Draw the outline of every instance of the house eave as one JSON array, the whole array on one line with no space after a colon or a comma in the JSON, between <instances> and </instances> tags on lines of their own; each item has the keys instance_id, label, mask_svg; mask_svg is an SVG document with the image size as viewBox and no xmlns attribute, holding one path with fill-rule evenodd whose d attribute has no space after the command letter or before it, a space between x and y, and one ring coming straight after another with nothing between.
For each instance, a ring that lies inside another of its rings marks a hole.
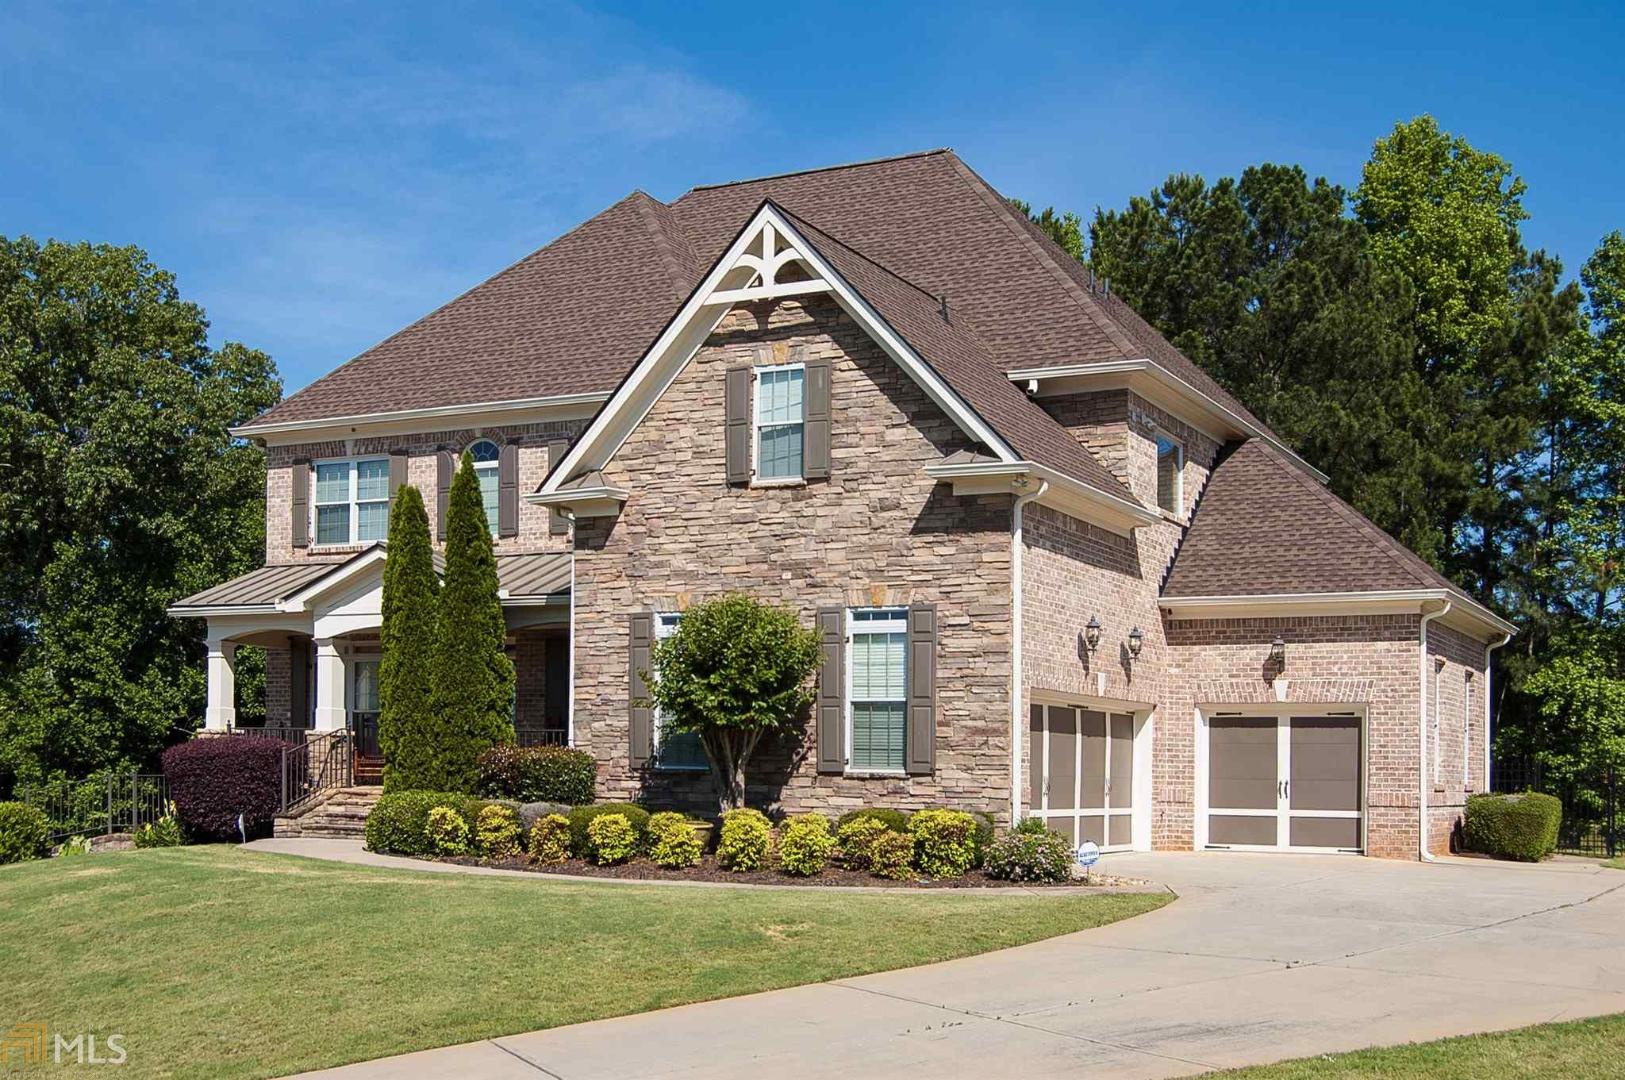
<instances>
[{"instance_id":1,"label":"house eave","mask_svg":"<svg viewBox=\"0 0 1625 1080\"><path fill-rule=\"evenodd\" d=\"M1117 534L1127 536L1136 528L1161 522L1161 516L1149 509L1084 483L1046 466L1025 460L1012 462L974 462L936 463L925 466L924 471L931 478L952 484L955 495L998 494L1020 494L1040 481L1049 485L1038 501L1072 516L1095 523Z\"/></svg>"},{"instance_id":2,"label":"house eave","mask_svg":"<svg viewBox=\"0 0 1625 1080\"><path fill-rule=\"evenodd\" d=\"M534 505L565 510L577 518L608 517L617 515L631 494L625 489L612 486L597 486L593 487L567 488L555 491L539 491L524 495L524 500Z\"/></svg>"},{"instance_id":3,"label":"house eave","mask_svg":"<svg viewBox=\"0 0 1625 1080\"><path fill-rule=\"evenodd\" d=\"M1159 597L1157 606L1172 620L1205 620L1235 618L1285 618L1320 615L1413 614L1447 601L1452 605L1443 622L1471 633L1489 631L1495 636L1514 635L1517 627L1466 597L1449 589L1427 589L1275 594L1255 594Z\"/></svg>"},{"instance_id":4,"label":"house eave","mask_svg":"<svg viewBox=\"0 0 1625 1080\"><path fill-rule=\"evenodd\" d=\"M1219 440L1235 437L1260 437L1324 484L1330 478L1268 433L1150 358L1141 358L1106 362L1013 369L1005 373L1010 381L1027 385L1028 392L1043 397L1101 389L1127 388Z\"/></svg>"},{"instance_id":5,"label":"house eave","mask_svg":"<svg viewBox=\"0 0 1625 1080\"><path fill-rule=\"evenodd\" d=\"M234 437L272 442L307 440L322 434L341 431L345 436L359 433L384 434L383 429L392 427L404 431L421 430L428 421L455 420L465 424L473 420L510 423L534 413L540 418L561 418L561 413L573 416L593 414L612 394L607 390L580 393L387 411L268 423L251 422L228 429Z\"/></svg>"}]
</instances>

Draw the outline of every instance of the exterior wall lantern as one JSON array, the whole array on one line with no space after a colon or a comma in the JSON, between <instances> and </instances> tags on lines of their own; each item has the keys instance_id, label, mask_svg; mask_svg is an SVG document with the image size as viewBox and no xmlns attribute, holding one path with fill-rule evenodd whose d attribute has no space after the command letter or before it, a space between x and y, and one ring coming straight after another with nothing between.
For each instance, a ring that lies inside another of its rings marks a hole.
<instances>
[{"instance_id":1,"label":"exterior wall lantern","mask_svg":"<svg viewBox=\"0 0 1625 1080\"><path fill-rule=\"evenodd\" d=\"M1092 615L1085 627L1084 638L1087 650L1091 655L1095 653L1099 645L1102 632L1102 626L1097 617Z\"/></svg>"},{"instance_id":2,"label":"exterior wall lantern","mask_svg":"<svg viewBox=\"0 0 1625 1080\"><path fill-rule=\"evenodd\" d=\"M1284 670L1286 662L1286 644L1282 636L1276 636L1270 644L1269 661L1279 670Z\"/></svg>"},{"instance_id":3,"label":"exterior wall lantern","mask_svg":"<svg viewBox=\"0 0 1625 1080\"><path fill-rule=\"evenodd\" d=\"M1128 649L1131 659L1137 659L1140 655L1143 645L1143 633L1136 625L1129 634L1127 641Z\"/></svg>"}]
</instances>

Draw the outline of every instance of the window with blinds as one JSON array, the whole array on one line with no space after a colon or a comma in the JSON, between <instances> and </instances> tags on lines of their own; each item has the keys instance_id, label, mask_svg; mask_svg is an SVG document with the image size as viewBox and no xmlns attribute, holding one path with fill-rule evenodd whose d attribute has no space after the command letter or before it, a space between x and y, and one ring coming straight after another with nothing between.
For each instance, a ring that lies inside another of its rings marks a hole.
<instances>
[{"instance_id":1,"label":"window with blinds","mask_svg":"<svg viewBox=\"0 0 1625 1080\"><path fill-rule=\"evenodd\" d=\"M849 725L848 768L860 771L904 771L905 765L907 690L907 610L900 608L856 609L849 613L848 676Z\"/></svg>"}]
</instances>

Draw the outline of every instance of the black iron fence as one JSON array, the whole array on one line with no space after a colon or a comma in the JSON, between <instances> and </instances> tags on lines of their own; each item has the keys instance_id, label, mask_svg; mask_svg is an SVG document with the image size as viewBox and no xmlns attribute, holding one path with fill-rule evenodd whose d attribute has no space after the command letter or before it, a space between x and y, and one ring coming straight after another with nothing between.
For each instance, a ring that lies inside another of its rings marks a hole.
<instances>
[{"instance_id":1,"label":"black iron fence","mask_svg":"<svg viewBox=\"0 0 1625 1080\"><path fill-rule=\"evenodd\" d=\"M567 730L562 727L544 727L516 726L516 741L519 746L527 747L536 746L567 746Z\"/></svg>"},{"instance_id":2,"label":"black iron fence","mask_svg":"<svg viewBox=\"0 0 1625 1080\"><path fill-rule=\"evenodd\" d=\"M1556 797L1563 802L1563 819L1559 834L1558 851L1567 854L1612 858L1618 855L1622 846L1618 770L1611 768L1580 770L1550 768L1538 760L1511 759L1495 761L1492 768L1492 791L1500 792L1536 791Z\"/></svg>"},{"instance_id":3,"label":"black iron fence","mask_svg":"<svg viewBox=\"0 0 1625 1080\"><path fill-rule=\"evenodd\" d=\"M18 800L38 809L44 814L49 824L51 843L58 843L71 837L135 831L160 819L167 811L170 798L168 781L161 775L132 771L107 773L80 780L62 780L22 787L17 794Z\"/></svg>"}]
</instances>

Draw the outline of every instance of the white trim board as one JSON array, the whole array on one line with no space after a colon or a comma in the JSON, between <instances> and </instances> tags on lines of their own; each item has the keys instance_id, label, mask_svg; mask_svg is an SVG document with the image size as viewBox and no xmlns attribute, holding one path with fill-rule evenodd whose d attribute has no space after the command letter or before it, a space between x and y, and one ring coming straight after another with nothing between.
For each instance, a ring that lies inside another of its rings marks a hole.
<instances>
[{"instance_id":1,"label":"white trim board","mask_svg":"<svg viewBox=\"0 0 1625 1080\"><path fill-rule=\"evenodd\" d=\"M324 418L264 423L253 421L228 430L234 437L257 440L271 446L358 435L369 436L418 433L442 427L427 421L453 420L456 427L495 426L537 420L575 419L591 415L612 395L608 390L581 393L344 415Z\"/></svg>"},{"instance_id":2,"label":"white trim board","mask_svg":"<svg viewBox=\"0 0 1625 1080\"><path fill-rule=\"evenodd\" d=\"M722 287L726 278L740 268L751 266L742 257L761 262L751 249L769 228L791 247L807 269L872 339L897 362L970 438L987 447L1001 462L1014 463L1020 459L1001 437L910 348L851 286L812 248L774 204L764 203L590 424L538 492L526 496L528 501L543 502L543 497L556 494L571 477L606 466L722 320L742 290Z\"/></svg>"},{"instance_id":3,"label":"white trim board","mask_svg":"<svg viewBox=\"0 0 1625 1080\"><path fill-rule=\"evenodd\" d=\"M1445 601L1453 602L1450 617L1442 620L1448 625L1469 631L1488 628L1497 636L1516 633L1516 626L1474 603L1470 608L1457 593L1442 588L1351 592L1256 594L1162 597L1156 602L1170 620L1203 620L1233 618L1287 618L1322 615L1381 614L1405 614L1420 613L1424 605Z\"/></svg>"}]
</instances>

